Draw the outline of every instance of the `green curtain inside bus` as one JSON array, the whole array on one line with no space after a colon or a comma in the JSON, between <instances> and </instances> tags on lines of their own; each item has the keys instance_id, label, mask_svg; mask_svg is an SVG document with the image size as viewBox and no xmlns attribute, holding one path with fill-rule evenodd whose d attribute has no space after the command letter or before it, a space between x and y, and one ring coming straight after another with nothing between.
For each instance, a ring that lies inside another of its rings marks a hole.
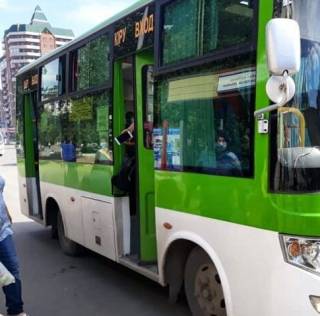
<instances>
[{"instance_id":1,"label":"green curtain inside bus","mask_svg":"<svg viewBox=\"0 0 320 316\"><path fill-rule=\"evenodd\" d=\"M155 161L155 167L164 170L190 171L235 176L249 176L252 171L252 158L250 136L253 128L251 111L254 100L254 83L255 71L251 68L245 68L241 70L237 69L233 72L217 73L211 72L207 69L200 72L189 73L184 76L167 78L157 83L155 106L155 128L153 132L153 138ZM242 89L236 84L230 89L231 83L235 80L244 82Z\"/></svg>"},{"instance_id":2,"label":"green curtain inside bus","mask_svg":"<svg viewBox=\"0 0 320 316\"><path fill-rule=\"evenodd\" d=\"M203 42L203 51L206 53L216 49L217 48L218 40L218 12L217 1L215 0L206 0L204 4L204 30L202 33L202 37L201 41Z\"/></svg>"},{"instance_id":3,"label":"green curtain inside bus","mask_svg":"<svg viewBox=\"0 0 320 316\"><path fill-rule=\"evenodd\" d=\"M215 134L214 123L215 119L213 103L212 99L206 98L206 93L203 89L203 98L197 99L191 96L199 83L201 83L201 77L189 81L177 80L163 82L159 87L159 94L160 99L158 101L161 105L160 121L164 122L168 125L167 134L167 169L179 169L197 167L212 168L216 168L215 159ZM161 152L163 148L157 148L163 139L163 130L156 129L156 161L161 159ZM186 85L194 83L194 87L189 87L190 99L184 90Z\"/></svg>"}]
</instances>

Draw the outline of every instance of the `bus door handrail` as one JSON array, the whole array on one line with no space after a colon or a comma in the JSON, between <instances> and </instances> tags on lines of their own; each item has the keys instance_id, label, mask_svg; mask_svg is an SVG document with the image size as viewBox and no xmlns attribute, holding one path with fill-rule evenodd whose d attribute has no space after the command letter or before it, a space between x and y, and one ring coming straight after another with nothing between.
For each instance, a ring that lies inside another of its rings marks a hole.
<instances>
[{"instance_id":1,"label":"bus door handrail","mask_svg":"<svg viewBox=\"0 0 320 316\"><path fill-rule=\"evenodd\" d=\"M299 121L299 145L300 147L304 147L305 145L305 119L303 114L298 108L294 107L279 107L278 109L278 113L286 114L287 113L293 113L298 117Z\"/></svg>"}]
</instances>

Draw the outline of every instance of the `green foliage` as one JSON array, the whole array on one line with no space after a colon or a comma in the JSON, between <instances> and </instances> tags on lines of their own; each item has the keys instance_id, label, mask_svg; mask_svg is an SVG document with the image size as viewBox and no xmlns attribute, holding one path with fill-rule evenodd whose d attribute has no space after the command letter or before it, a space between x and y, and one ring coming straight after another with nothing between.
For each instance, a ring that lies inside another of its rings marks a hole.
<instances>
[{"instance_id":1,"label":"green foliage","mask_svg":"<svg viewBox=\"0 0 320 316\"><path fill-rule=\"evenodd\" d=\"M241 5L238 0L224 0L220 1L214 0L179 0L168 4L165 9L164 16L163 64L168 64L198 56L204 55L217 49L221 49L245 43L250 41L252 35L253 9L246 5Z\"/></svg>"},{"instance_id":2,"label":"green foliage","mask_svg":"<svg viewBox=\"0 0 320 316\"><path fill-rule=\"evenodd\" d=\"M90 42L83 47L78 50L78 71L77 90L87 89L94 86L98 86L104 83L109 80L110 68L110 63L109 58L110 48L109 39L105 34L97 39Z\"/></svg>"},{"instance_id":3,"label":"green foliage","mask_svg":"<svg viewBox=\"0 0 320 316\"><path fill-rule=\"evenodd\" d=\"M71 142L75 144L78 149L79 155L84 154L95 154L101 147L106 148L109 129L110 128L108 115L111 105L109 93L104 92L99 94L90 95L80 98L72 99L67 102L63 100L47 103L40 109L39 133L40 149L40 155L42 158L61 159L60 152L60 147L62 142Z\"/></svg>"}]
</instances>

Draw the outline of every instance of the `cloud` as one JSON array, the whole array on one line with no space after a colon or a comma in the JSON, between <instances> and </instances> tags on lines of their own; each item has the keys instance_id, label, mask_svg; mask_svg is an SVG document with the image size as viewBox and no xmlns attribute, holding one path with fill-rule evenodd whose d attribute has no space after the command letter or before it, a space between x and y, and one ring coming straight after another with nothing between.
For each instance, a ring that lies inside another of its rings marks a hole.
<instances>
[{"instance_id":1,"label":"cloud","mask_svg":"<svg viewBox=\"0 0 320 316\"><path fill-rule=\"evenodd\" d=\"M8 3L7 0L0 0L0 9L6 9L8 7Z\"/></svg>"},{"instance_id":2,"label":"cloud","mask_svg":"<svg viewBox=\"0 0 320 316\"><path fill-rule=\"evenodd\" d=\"M68 13L68 15L73 21L77 21L77 23L81 23L85 24L89 26L94 26L110 17L119 12L127 7L131 4L135 2L135 0L131 0L121 1L121 3L113 1L101 1L95 0L97 1L82 1L75 9Z\"/></svg>"}]
</instances>

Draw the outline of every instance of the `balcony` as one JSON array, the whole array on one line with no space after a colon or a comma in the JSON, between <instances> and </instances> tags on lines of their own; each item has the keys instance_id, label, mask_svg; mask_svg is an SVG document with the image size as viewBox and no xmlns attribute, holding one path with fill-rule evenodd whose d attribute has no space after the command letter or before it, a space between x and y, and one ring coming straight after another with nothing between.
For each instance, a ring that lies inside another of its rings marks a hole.
<instances>
[{"instance_id":1,"label":"balcony","mask_svg":"<svg viewBox=\"0 0 320 316\"><path fill-rule=\"evenodd\" d=\"M11 45L10 48L19 49L29 49L40 50L39 45L35 44L23 43L24 44Z\"/></svg>"},{"instance_id":2,"label":"balcony","mask_svg":"<svg viewBox=\"0 0 320 316\"><path fill-rule=\"evenodd\" d=\"M38 52L13 52L9 53L11 54L11 57L20 56L30 56L39 57L41 56L40 51Z\"/></svg>"},{"instance_id":3,"label":"balcony","mask_svg":"<svg viewBox=\"0 0 320 316\"><path fill-rule=\"evenodd\" d=\"M40 43L40 38L34 39L36 38L10 38L7 42L8 44L20 42L33 43Z\"/></svg>"}]
</instances>

